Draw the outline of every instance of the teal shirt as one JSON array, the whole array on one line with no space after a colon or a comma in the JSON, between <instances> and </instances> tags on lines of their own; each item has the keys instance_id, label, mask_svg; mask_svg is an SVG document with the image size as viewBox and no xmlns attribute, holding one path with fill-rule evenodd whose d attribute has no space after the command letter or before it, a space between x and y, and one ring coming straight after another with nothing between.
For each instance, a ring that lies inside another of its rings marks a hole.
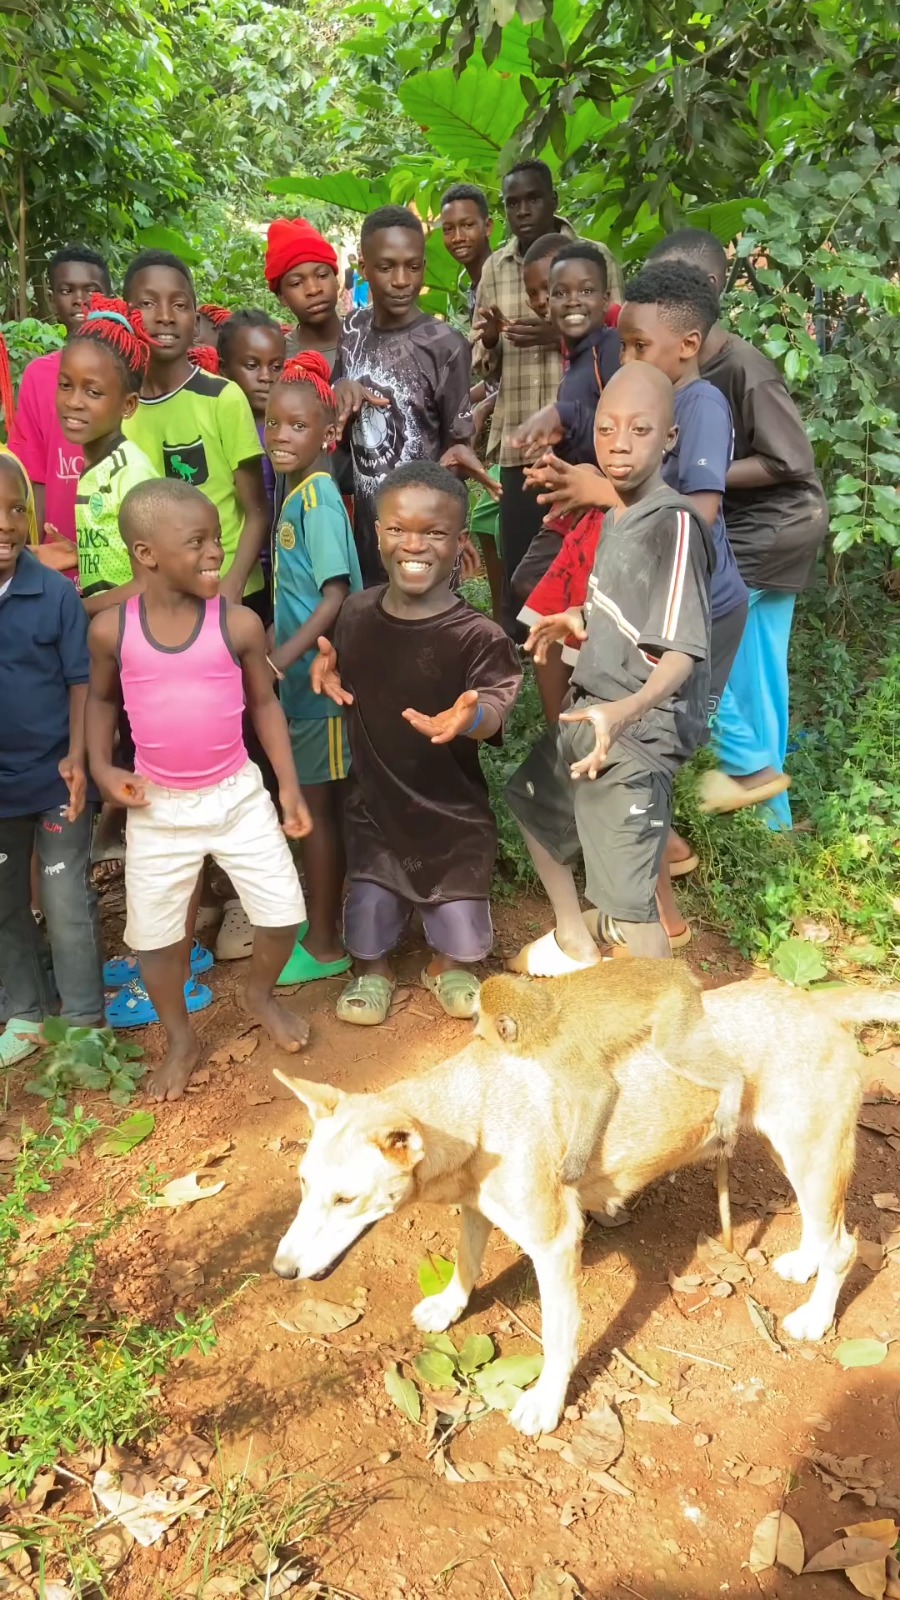
<instances>
[{"instance_id":1,"label":"teal shirt","mask_svg":"<svg viewBox=\"0 0 900 1600\"><path fill-rule=\"evenodd\" d=\"M352 592L363 589L362 579L352 529L344 504L332 477L326 472L314 472L289 494L282 508L274 540L274 596L276 645L282 645L305 624L321 602L323 586L329 581L345 578ZM289 669L280 688L281 703L289 720L323 719L336 714L333 701L313 693L309 682L310 668L318 649L314 646Z\"/></svg>"}]
</instances>

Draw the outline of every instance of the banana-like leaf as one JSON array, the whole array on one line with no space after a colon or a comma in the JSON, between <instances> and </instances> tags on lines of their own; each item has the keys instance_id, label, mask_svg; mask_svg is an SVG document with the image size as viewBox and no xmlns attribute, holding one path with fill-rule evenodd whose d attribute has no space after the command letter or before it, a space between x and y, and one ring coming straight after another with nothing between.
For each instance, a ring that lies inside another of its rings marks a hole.
<instances>
[{"instance_id":1,"label":"banana-like leaf","mask_svg":"<svg viewBox=\"0 0 900 1600\"><path fill-rule=\"evenodd\" d=\"M415 75L400 86L398 93L405 112L426 131L430 142L439 153L458 163L464 163L475 176L482 175L495 181L498 154L526 116L528 103L516 79L504 76L486 67L481 59L473 57L457 79L452 69L441 69Z\"/></svg>"},{"instance_id":2,"label":"banana-like leaf","mask_svg":"<svg viewBox=\"0 0 900 1600\"><path fill-rule=\"evenodd\" d=\"M295 195L315 199L355 212L364 214L391 203L390 187L386 180L371 180L345 173L336 173L323 178L307 176L294 176L270 180L267 186L270 193L281 195Z\"/></svg>"}]
</instances>

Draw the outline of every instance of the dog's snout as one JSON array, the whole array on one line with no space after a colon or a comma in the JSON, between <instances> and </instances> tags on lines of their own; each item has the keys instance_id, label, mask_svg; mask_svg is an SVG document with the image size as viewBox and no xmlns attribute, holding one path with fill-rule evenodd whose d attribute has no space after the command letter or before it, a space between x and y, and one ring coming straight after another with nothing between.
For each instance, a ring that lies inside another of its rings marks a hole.
<instances>
[{"instance_id":1,"label":"dog's snout","mask_svg":"<svg viewBox=\"0 0 900 1600\"><path fill-rule=\"evenodd\" d=\"M295 1280L298 1276L298 1270L296 1264L292 1261L286 1258L276 1255L272 1263L272 1270L281 1278L287 1280Z\"/></svg>"}]
</instances>

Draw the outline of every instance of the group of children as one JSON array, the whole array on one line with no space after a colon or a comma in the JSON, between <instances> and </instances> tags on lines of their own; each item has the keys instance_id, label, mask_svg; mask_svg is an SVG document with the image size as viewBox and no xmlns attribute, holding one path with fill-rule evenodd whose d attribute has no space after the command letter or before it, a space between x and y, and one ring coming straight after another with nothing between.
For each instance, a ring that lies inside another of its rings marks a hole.
<instances>
[{"instance_id":1,"label":"group of children","mask_svg":"<svg viewBox=\"0 0 900 1600\"><path fill-rule=\"evenodd\" d=\"M300 1050L308 1030L275 990L345 974L336 1012L346 1022L371 1026L387 1017L394 985L391 956L417 912L430 950L421 980L449 1016L470 1017L478 1005L477 967L493 946L489 898L497 835L476 745L500 741L523 674L513 634L460 598L459 580L474 568L467 478L497 495L500 486L475 455L470 340L419 308L426 238L415 214L390 206L366 218L359 246L371 304L339 316L340 268L334 248L303 219L272 224L264 270L269 287L296 321L287 327L263 311L198 307L189 268L167 252L145 251L128 266L118 301L101 257L73 247L51 261L52 306L68 333L64 349L26 368L8 453L0 453L0 668L9 712L0 728L0 973L8 1014L0 1061L9 1066L38 1047L42 1018L57 1008L74 1023L163 1024L168 1053L152 1077L157 1098L177 1098L198 1059L190 1015L212 1001L202 977L214 958L193 935L209 856L229 877L254 933L242 1002L284 1050ZM808 576L827 519L802 427L773 368L717 325L725 255L712 236L687 231L664 242L614 306L608 252L559 230L525 240L535 216L513 186L523 250L496 265L521 267L527 315L562 356L557 390L502 436L525 465L501 476L504 495L536 497L546 510L537 535L505 573L538 675L548 727L506 791L554 910L555 930L521 952L513 965L538 976L594 964L607 948L660 957L689 938L669 883L693 858L671 827L672 775L707 736L711 710L725 729L715 805L725 810L784 794L788 602ZM91 820L99 802L126 819L126 955L103 963L91 865ZM515 346L515 327L489 299L472 329L476 354ZM784 558L777 490L794 497L793 559ZM30 908L34 857L52 962ZM581 854L594 913L582 914L571 862ZM736 552L725 532L731 493L745 513ZM754 531L764 513L772 527L768 545ZM745 451L732 461L733 427Z\"/></svg>"}]
</instances>

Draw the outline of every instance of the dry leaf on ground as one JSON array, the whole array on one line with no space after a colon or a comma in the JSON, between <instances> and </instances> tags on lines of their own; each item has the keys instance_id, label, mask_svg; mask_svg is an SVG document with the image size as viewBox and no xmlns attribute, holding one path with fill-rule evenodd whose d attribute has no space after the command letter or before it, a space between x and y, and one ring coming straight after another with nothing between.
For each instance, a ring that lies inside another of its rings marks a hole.
<instances>
[{"instance_id":1,"label":"dry leaf on ground","mask_svg":"<svg viewBox=\"0 0 900 1600\"><path fill-rule=\"evenodd\" d=\"M829 1497L838 1503L845 1494L855 1494L868 1505L874 1507L878 1502L877 1491L883 1487L884 1481L875 1462L870 1466L865 1465L873 1459L865 1455L847 1458L839 1458L831 1453L814 1450L810 1452L808 1457L817 1472L829 1486Z\"/></svg>"},{"instance_id":2,"label":"dry leaf on ground","mask_svg":"<svg viewBox=\"0 0 900 1600\"><path fill-rule=\"evenodd\" d=\"M670 1397L658 1394L648 1395L641 1393L639 1397L639 1407L634 1420L641 1422L676 1426L680 1425L679 1419L673 1414L672 1407L673 1402Z\"/></svg>"},{"instance_id":3,"label":"dry leaf on ground","mask_svg":"<svg viewBox=\"0 0 900 1600\"><path fill-rule=\"evenodd\" d=\"M0 1163L4 1163L16 1161L19 1155L21 1147L20 1142L10 1137L4 1137L0 1139Z\"/></svg>"},{"instance_id":4,"label":"dry leaf on ground","mask_svg":"<svg viewBox=\"0 0 900 1600\"><path fill-rule=\"evenodd\" d=\"M295 1310L291 1319L285 1319L273 1312L274 1320L286 1331L306 1336L324 1338L339 1332L360 1320L364 1308L356 1305L339 1304L324 1300L311 1299L302 1302Z\"/></svg>"},{"instance_id":5,"label":"dry leaf on ground","mask_svg":"<svg viewBox=\"0 0 900 1600\"><path fill-rule=\"evenodd\" d=\"M259 1043L259 1033L251 1033L230 1042L210 1054L208 1060L211 1065L226 1067L245 1061L254 1053Z\"/></svg>"},{"instance_id":6,"label":"dry leaf on ground","mask_svg":"<svg viewBox=\"0 0 900 1600\"><path fill-rule=\"evenodd\" d=\"M235 1149L234 1139L228 1138L222 1138L204 1149L200 1154L193 1158L197 1171L201 1172L215 1164Z\"/></svg>"},{"instance_id":7,"label":"dry leaf on ground","mask_svg":"<svg viewBox=\"0 0 900 1600\"><path fill-rule=\"evenodd\" d=\"M884 1244L871 1241L860 1237L857 1241L857 1251L859 1260L869 1271L878 1272L884 1267L886 1258Z\"/></svg>"},{"instance_id":8,"label":"dry leaf on ground","mask_svg":"<svg viewBox=\"0 0 900 1600\"><path fill-rule=\"evenodd\" d=\"M609 1405L603 1405L595 1408L585 1416L573 1432L572 1438L560 1453L561 1459L581 1470L592 1473L602 1473L619 1458L624 1448L624 1432L621 1421Z\"/></svg>"},{"instance_id":9,"label":"dry leaf on ground","mask_svg":"<svg viewBox=\"0 0 900 1600\"><path fill-rule=\"evenodd\" d=\"M775 1336L775 1319L770 1311L748 1296L745 1303L750 1320L755 1329L771 1348L782 1354L782 1347Z\"/></svg>"},{"instance_id":10,"label":"dry leaf on ground","mask_svg":"<svg viewBox=\"0 0 900 1600\"><path fill-rule=\"evenodd\" d=\"M90 1547L92 1555L105 1575L110 1576L118 1570L126 1561L135 1542L134 1536L128 1528L122 1525L115 1527L107 1526L92 1537Z\"/></svg>"},{"instance_id":11,"label":"dry leaf on ground","mask_svg":"<svg viewBox=\"0 0 900 1600\"><path fill-rule=\"evenodd\" d=\"M204 1274L202 1268L198 1262L191 1260L172 1260L165 1269L166 1280L173 1293L181 1295L201 1286L204 1281Z\"/></svg>"},{"instance_id":12,"label":"dry leaf on ground","mask_svg":"<svg viewBox=\"0 0 900 1600\"><path fill-rule=\"evenodd\" d=\"M846 1569L879 1560L883 1563L892 1548L894 1540L889 1540L867 1537L851 1536L831 1543L812 1557L803 1569L804 1573Z\"/></svg>"},{"instance_id":13,"label":"dry leaf on ground","mask_svg":"<svg viewBox=\"0 0 900 1600\"><path fill-rule=\"evenodd\" d=\"M214 1446L192 1433L186 1432L173 1436L162 1436L152 1462L153 1467L179 1478L200 1478L214 1454Z\"/></svg>"},{"instance_id":14,"label":"dry leaf on ground","mask_svg":"<svg viewBox=\"0 0 900 1600\"><path fill-rule=\"evenodd\" d=\"M709 1273L723 1281L733 1284L744 1281L752 1284L753 1278L750 1269L742 1257L735 1252L727 1250L718 1240L702 1232L698 1235L697 1246L697 1254Z\"/></svg>"},{"instance_id":15,"label":"dry leaf on ground","mask_svg":"<svg viewBox=\"0 0 900 1600\"><path fill-rule=\"evenodd\" d=\"M689 1294L702 1287L704 1279L701 1274L677 1275L669 1271L668 1276L668 1282L674 1293L679 1294Z\"/></svg>"},{"instance_id":16,"label":"dry leaf on ground","mask_svg":"<svg viewBox=\"0 0 900 1600\"><path fill-rule=\"evenodd\" d=\"M895 1521L889 1518L886 1518L846 1525L840 1531L850 1537L872 1538L880 1541L885 1539L891 1549L896 1544L900 1531Z\"/></svg>"},{"instance_id":17,"label":"dry leaf on ground","mask_svg":"<svg viewBox=\"0 0 900 1600\"><path fill-rule=\"evenodd\" d=\"M796 1522L784 1512L776 1510L771 1512L759 1523L754 1531L749 1560L750 1571L757 1573L778 1565L783 1566L796 1575L804 1571L805 1555L802 1534Z\"/></svg>"},{"instance_id":18,"label":"dry leaf on ground","mask_svg":"<svg viewBox=\"0 0 900 1600\"><path fill-rule=\"evenodd\" d=\"M204 1187L200 1185L198 1172L194 1171L182 1178L172 1180L164 1186L160 1192L151 1197L148 1203L151 1207L175 1209L202 1199L213 1197L225 1188L225 1181Z\"/></svg>"},{"instance_id":19,"label":"dry leaf on ground","mask_svg":"<svg viewBox=\"0 0 900 1600\"><path fill-rule=\"evenodd\" d=\"M31 1557L24 1546L22 1537L18 1534L5 1530L0 1530L0 1563L8 1567L19 1576L30 1574L32 1569Z\"/></svg>"},{"instance_id":20,"label":"dry leaf on ground","mask_svg":"<svg viewBox=\"0 0 900 1600\"><path fill-rule=\"evenodd\" d=\"M542 1567L535 1575L530 1593L529 1600L579 1600L580 1592L575 1579L561 1567Z\"/></svg>"},{"instance_id":21,"label":"dry leaf on ground","mask_svg":"<svg viewBox=\"0 0 900 1600\"><path fill-rule=\"evenodd\" d=\"M117 1474L101 1467L93 1478L93 1491L100 1504L144 1547L149 1547L158 1542L171 1525L185 1515L203 1515L195 1509L211 1491L210 1486L204 1486L176 1501L170 1501L160 1488L138 1497L121 1489Z\"/></svg>"},{"instance_id":22,"label":"dry leaf on ground","mask_svg":"<svg viewBox=\"0 0 900 1600\"><path fill-rule=\"evenodd\" d=\"M888 1590L888 1580L885 1560L881 1559L845 1569L845 1575L857 1592L871 1600L884 1600Z\"/></svg>"},{"instance_id":23,"label":"dry leaf on ground","mask_svg":"<svg viewBox=\"0 0 900 1600\"><path fill-rule=\"evenodd\" d=\"M882 1192L873 1195L873 1202L878 1209L893 1212L900 1212L900 1197L894 1192Z\"/></svg>"},{"instance_id":24,"label":"dry leaf on ground","mask_svg":"<svg viewBox=\"0 0 900 1600\"><path fill-rule=\"evenodd\" d=\"M487 1463L483 1462L454 1463L445 1455L443 1460L444 1476L448 1481L457 1483L488 1482L495 1480L496 1473Z\"/></svg>"}]
</instances>

